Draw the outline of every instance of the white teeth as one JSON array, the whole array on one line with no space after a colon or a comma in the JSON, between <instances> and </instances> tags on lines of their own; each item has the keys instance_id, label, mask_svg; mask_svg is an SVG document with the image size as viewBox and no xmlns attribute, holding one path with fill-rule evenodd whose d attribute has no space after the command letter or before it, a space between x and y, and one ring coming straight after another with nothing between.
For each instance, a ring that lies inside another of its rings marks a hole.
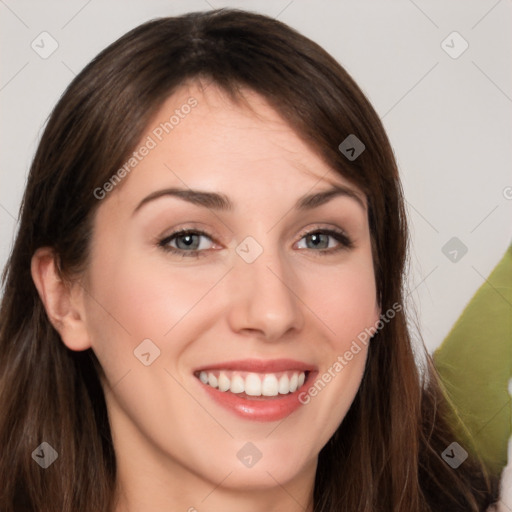
<instances>
[{"instance_id":1,"label":"white teeth","mask_svg":"<svg viewBox=\"0 0 512 512\"><path fill-rule=\"evenodd\" d=\"M289 386L290 392L294 392L297 388L298 384L298 375L299 374L295 373L291 377Z\"/></svg>"},{"instance_id":2,"label":"white teeth","mask_svg":"<svg viewBox=\"0 0 512 512\"><path fill-rule=\"evenodd\" d=\"M278 395L278 381L275 375L271 374L267 374L264 378L262 384L262 396L274 396Z\"/></svg>"},{"instance_id":3,"label":"white teeth","mask_svg":"<svg viewBox=\"0 0 512 512\"><path fill-rule=\"evenodd\" d=\"M293 371L263 374L242 372L225 370L214 370L209 372L201 371L198 376L202 383L218 389L223 392L229 391L236 394L245 393L250 396L270 396L285 395L294 392L305 383L306 376L305 372Z\"/></svg>"},{"instance_id":4,"label":"white teeth","mask_svg":"<svg viewBox=\"0 0 512 512\"><path fill-rule=\"evenodd\" d=\"M289 385L289 378L287 374L283 374L279 380L279 388L278 390L280 394L287 394L290 392Z\"/></svg>"},{"instance_id":5,"label":"white teeth","mask_svg":"<svg viewBox=\"0 0 512 512\"><path fill-rule=\"evenodd\" d=\"M210 372L208 375L208 381L209 385L215 388L218 386L218 382L217 378L214 374Z\"/></svg>"},{"instance_id":6,"label":"white teeth","mask_svg":"<svg viewBox=\"0 0 512 512\"><path fill-rule=\"evenodd\" d=\"M245 381L240 375L236 374L232 377L231 382L230 391L233 393L243 393L245 389Z\"/></svg>"},{"instance_id":7,"label":"white teeth","mask_svg":"<svg viewBox=\"0 0 512 512\"><path fill-rule=\"evenodd\" d=\"M224 372L221 372L218 379L218 386L220 391L226 391L230 389L231 382Z\"/></svg>"},{"instance_id":8,"label":"white teeth","mask_svg":"<svg viewBox=\"0 0 512 512\"><path fill-rule=\"evenodd\" d=\"M261 396L262 387L262 383L258 375L254 373L250 373L246 376L245 383L245 394L252 396Z\"/></svg>"}]
</instances>

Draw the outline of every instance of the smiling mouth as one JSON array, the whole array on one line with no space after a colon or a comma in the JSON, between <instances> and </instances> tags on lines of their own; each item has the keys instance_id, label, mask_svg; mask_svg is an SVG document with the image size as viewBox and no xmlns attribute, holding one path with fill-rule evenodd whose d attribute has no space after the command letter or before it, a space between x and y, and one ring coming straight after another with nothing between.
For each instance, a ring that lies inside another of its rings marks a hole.
<instances>
[{"instance_id":1,"label":"smiling mouth","mask_svg":"<svg viewBox=\"0 0 512 512\"><path fill-rule=\"evenodd\" d=\"M205 385L223 392L234 394L241 398L254 399L259 399L280 398L291 394L301 387L309 379L310 371L295 370L267 373L261 373L231 370L209 370L197 371L193 374Z\"/></svg>"}]
</instances>

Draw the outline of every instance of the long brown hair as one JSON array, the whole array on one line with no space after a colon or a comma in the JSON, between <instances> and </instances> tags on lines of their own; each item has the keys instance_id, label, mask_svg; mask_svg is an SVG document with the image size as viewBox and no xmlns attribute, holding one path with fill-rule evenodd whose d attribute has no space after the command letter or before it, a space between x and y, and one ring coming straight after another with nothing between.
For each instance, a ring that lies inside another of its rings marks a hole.
<instances>
[{"instance_id":1,"label":"long brown hair","mask_svg":"<svg viewBox=\"0 0 512 512\"><path fill-rule=\"evenodd\" d=\"M154 20L137 27L101 52L70 84L49 119L33 161L21 209L19 230L4 276L4 293L0 313L0 448L0 509L5 512L25 510L71 512L112 511L116 476L116 463L102 386L97 375L102 371L92 349L77 353L66 348L49 321L30 275L31 257L39 247L52 247L63 276L73 275L86 267L93 218L99 202L94 193L121 167L164 100L187 81L213 82L239 102L246 88L262 94L324 161L367 194L378 298L383 312L404 301L403 279L407 250L407 229L402 192L393 153L378 116L348 73L322 48L279 21L249 12L225 9ZM447 407L430 361L423 376L415 363L403 308L371 341L364 378L350 410L334 435L320 452L314 492L315 512L357 512L482 511L496 499L497 483L472 454L456 471L441 458L441 453L455 438L445 418ZM58 461L43 471L30 455L45 440L58 452ZM349 134L355 134L367 147L355 161L349 161L337 147Z\"/></svg>"}]
</instances>

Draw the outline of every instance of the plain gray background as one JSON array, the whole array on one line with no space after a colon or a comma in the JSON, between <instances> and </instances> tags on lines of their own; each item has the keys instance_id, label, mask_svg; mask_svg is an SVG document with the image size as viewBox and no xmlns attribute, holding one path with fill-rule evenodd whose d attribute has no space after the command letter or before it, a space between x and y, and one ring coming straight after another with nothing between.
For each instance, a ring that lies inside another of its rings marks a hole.
<instances>
[{"instance_id":1,"label":"plain gray background","mask_svg":"<svg viewBox=\"0 0 512 512\"><path fill-rule=\"evenodd\" d=\"M504 253L512 238L512 86L512 37L511 24L512 4L511 0L453 1L390 0L328 1L285 0L281 1L125 1L103 0L51 2L0 0L0 45L2 49L0 84L1 129L0 168L0 268L4 268L16 229L16 220L28 169L47 116L72 78L101 50L134 26L152 18L220 7L238 7L271 15L295 28L324 47L345 67L365 92L382 119L393 146L401 172L411 227L411 263L408 300L417 308L421 333L429 351L439 345L469 300ZM442 247L455 236L468 250L463 256L459 246ZM52 44L59 44L55 52L43 59L32 47L49 52Z\"/></svg>"}]
</instances>

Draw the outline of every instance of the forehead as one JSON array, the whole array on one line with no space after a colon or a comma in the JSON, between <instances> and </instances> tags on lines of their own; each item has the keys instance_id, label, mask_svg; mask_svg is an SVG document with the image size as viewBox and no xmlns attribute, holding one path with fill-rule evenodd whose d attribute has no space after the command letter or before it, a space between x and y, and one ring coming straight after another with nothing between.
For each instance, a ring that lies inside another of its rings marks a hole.
<instances>
[{"instance_id":1,"label":"forehead","mask_svg":"<svg viewBox=\"0 0 512 512\"><path fill-rule=\"evenodd\" d=\"M328 184L348 186L357 191L356 187L329 166L294 130L262 96L252 90L244 90L240 102L235 102L222 90L214 84L204 86L199 83L190 83L181 87L165 101L148 125L135 151L147 147L144 157L132 162L136 164L123 185L123 194L114 193L119 201L133 200L140 195L150 193L158 186L176 186L224 191L247 196L263 195L300 196L313 187L320 188ZM363 201L365 195L358 191Z\"/></svg>"}]
</instances>

